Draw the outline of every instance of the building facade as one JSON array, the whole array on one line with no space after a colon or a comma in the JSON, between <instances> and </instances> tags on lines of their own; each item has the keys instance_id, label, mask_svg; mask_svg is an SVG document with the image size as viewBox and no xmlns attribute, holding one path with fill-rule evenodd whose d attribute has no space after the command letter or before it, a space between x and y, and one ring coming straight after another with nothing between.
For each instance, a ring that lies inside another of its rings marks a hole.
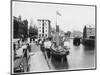
<instances>
[{"instance_id":1,"label":"building facade","mask_svg":"<svg viewBox=\"0 0 100 75\"><path fill-rule=\"evenodd\" d=\"M95 38L95 27L91 26L85 26L84 31L84 35L85 33L84 38L87 38L90 39L88 38L93 39Z\"/></svg>"},{"instance_id":2,"label":"building facade","mask_svg":"<svg viewBox=\"0 0 100 75\"><path fill-rule=\"evenodd\" d=\"M21 16L17 17L14 16L13 19L13 37L16 38L20 38L22 34L25 38L28 34L28 21L26 20L21 20Z\"/></svg>"},{"instance_id":3,"label":"building facade","mask_svg":"<svg viewBox=\"0 0 100 75\"><path fill-rule=\"evenodd\" d=\"M47 19L39 19L37 20L38 22L38 38L46 38L51 37L51 21Z\"/></svg>"},{"instance_id":4,"label":"building facade","mask_svg":"<svg viewBox=\"0 0 100 75\"><path fill-rule=\"evenodd\" d=\"M94 38L95 36L95 28L90 26L91 27L87 27L86 30L87 39L88 38Z\"/></svg>"}]
</instances>

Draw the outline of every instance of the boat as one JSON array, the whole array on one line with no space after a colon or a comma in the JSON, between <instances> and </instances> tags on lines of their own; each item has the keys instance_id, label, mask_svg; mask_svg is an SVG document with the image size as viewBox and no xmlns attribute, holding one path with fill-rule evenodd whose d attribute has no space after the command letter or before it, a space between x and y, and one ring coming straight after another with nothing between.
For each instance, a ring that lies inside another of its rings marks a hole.
<instances>
[{"instance_id":1,"label":"boat","mask_svg":"<svg viewBox=\"0 0 100 75\"><path fill-rule=\"evenodd\" d=\"M61 62L66 61L66 56L69 55L69 49L64 47L59 46L58 48L54 49L51 50L51 54L52 58L54 58L58 60L59 60L63 61Z\"/></svg>"},{"instance_id":2,"label":"boat","mask_svg":"<svg viewBox=\"0 0 100 75\"><path fill-rule=\"evenodd\" d=\"M75 37L73 40L73 44L78 46L79 44L80 46L80 37Z\"/></svg>"},{"instance_id":3,"label":"boat","mask_svg":"<svg viewBox=\"0 0 100 75\"><path fill-rule=\"evenodd\" d=\"M62 43L64 43L64 38L62 42L62 38L59 37L65 37L58 34L60 34L59 29L59 25L56 25L56 33L54 39L54 44L52 45L50 53L51 57L59 60L63 62L66 61L66 57L69 53L69 49L71 49L69 47L65 47Z\"/></svg>"}]
</instances>

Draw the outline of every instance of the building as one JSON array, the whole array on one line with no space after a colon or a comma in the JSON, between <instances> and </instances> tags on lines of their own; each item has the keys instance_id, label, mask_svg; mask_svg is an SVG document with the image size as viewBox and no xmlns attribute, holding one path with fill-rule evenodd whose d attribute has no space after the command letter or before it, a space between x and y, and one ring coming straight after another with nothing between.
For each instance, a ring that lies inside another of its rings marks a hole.
<instances>
[{"instance_id":1,"label":"building","mask_svg":"<svg viewBox=\"0 0 100 75\"><path fill-rule=\"evenodd\" d=\"M24 37L27 36L28 32L28 21L26 20L21 20L21 16L17 17L14 16L13 19L13 37L16 38L20 38L22 34Z\"/></svg>"},{"instance_id":2,"label":"building","mask_svg":"<svg viewBox=\"0 0 100 75\"><path fill-rule=\"evenodd\" d=\"M96 38L95 34L96 36L95 31L95 27L91 26L85 26L83 32L83 44L90 47L95 47L95 38L96 40L95 36Z\"/></svg>"},{"instance_id":3,"label":"building","mask_svg":"<svg viewBox=\"0 0 100 75\"><path fill-rule=\"evenodd\" d=\"M90 39L88 38L92 39L93 38L94 40L95 36L95 27L93 26L86 26L85 25L84 29L83 33L84 31L83 37L85 38L87 38Z\"/></svg>"},{"instance_id":4,"label":"building","mask_svg":"<svg viewBox=\"0 0 100 75\"><path fill-rule=\"evenodd\" d=\"M46 38L51 37L51 21L47 19L39 19L37 20L38 22L38 38Z\"/></svg>"},{"instance_id":5,"label":"building","mask_svg":"<svg viewBox=\"0 0 100 75\"><path fill-rule=\"evenodd\" d=\"M94 38L95 36L95 28L90 26L86 28L87 38Z\"/></svg>"}]
</instances>

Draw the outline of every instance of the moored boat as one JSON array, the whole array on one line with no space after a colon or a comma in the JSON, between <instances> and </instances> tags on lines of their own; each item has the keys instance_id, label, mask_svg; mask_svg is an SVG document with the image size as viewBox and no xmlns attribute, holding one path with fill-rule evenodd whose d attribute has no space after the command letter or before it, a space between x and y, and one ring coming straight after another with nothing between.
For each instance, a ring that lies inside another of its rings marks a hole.
<instances>
[{"instance_id":1,"label":"moored boat","mask_svg":"<svg viewBox=\"0 0 100 75\"><path fill-rule=\"evenodd\" d=\"M79 37L75 37L73 40L73 44L76 45L80 45L80 38Z\"/></svg>"},{"instance_id":2,"label":"moored boat","mask_svg":"<svg viewBox=\"0 0 100 75\"><path fill-rule=\"evenodd\" d=\"M54 49L56 50L52 49L51 51L51 55L52 57L62 61L66 61L66 56L69 55L69 49L63 48L65 47L62 47L58 48Z\"/></svg>"}]
</instances>

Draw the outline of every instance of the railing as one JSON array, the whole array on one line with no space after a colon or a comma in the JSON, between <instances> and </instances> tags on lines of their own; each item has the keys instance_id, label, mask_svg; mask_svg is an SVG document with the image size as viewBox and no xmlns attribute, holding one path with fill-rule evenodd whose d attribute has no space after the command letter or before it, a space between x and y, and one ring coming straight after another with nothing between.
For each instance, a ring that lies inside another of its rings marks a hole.
<instances>
[{"instance_id":1,"label":"railing","mask_svg":"<svg viewBox=\"0 0 100 75\"><path fill-rule=\"evenodd\" d=\"M19 39L17 39L16 41L13 42L13 49L14 49L14 59L13 62L14 62L14 73L17 73L17 72L27 72L27 69L28 69L28 59L27 58L28 58L27 55L28 55L28 52L27 51L28 51L27 46L25 42L23 44L22 42L21 43ZM25 65L26 63L27 65ZM25 68L25 66L27 67ZM24 46L25 46L25 47ZM18 52L19 51L19 52ZM19 54L18 53L19 53Z\"/></svg>"}]
</instances>

